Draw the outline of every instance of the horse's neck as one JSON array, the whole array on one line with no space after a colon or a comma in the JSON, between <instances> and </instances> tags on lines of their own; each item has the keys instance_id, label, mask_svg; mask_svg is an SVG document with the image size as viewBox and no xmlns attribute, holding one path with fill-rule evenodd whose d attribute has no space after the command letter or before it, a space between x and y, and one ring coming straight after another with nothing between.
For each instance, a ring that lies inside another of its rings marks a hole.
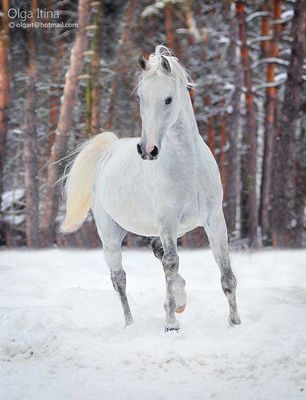
<instances>
[{"instance_id":1,"label":"horse's neck","mask_svg":"<svg viewBox=\"0 0 306 400\"><path fill-rule=\"evenodd\" d=\"M187 90L184 94L183 99L183 106L182 104L181 110L182 118L185 123L186 127L188 130L188 132L186 132L187 136L192 140L193 140L195 136L199 134L198 128L190 96Z\"/></svg>"},{"instance_id":2,"label":"horse's neck","mask_svg":"<svg viewBox=\"0 0 306 400\"><path fill-rule=\"evenodd\" d=\"M177 120L175 124L171 127L169 137L169 141L171 141L171 146L175 149L180 150L180 154L185 154L190 160L190 158L194 152L196 138L199 133L193 109L190 97L188 92L183 93L181 107L179 115Z\"/></svg>"}]
</instances>

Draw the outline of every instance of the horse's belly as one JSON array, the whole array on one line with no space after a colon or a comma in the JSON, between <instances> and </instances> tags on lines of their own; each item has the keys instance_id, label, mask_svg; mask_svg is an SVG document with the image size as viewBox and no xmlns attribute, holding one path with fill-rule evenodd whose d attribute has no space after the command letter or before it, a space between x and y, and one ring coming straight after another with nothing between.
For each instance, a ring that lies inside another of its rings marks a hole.
<instances>
[{"instance_id":1,"label":"horse's belly","mask_svg":"<svg viewBox=\"0 0 306 400\"><path fill-rule=\"evenodd\" d=\"M139 193L137 197L132 197L137 199L137 201L130 201L131 197L121 192L118 197L115 193L102 196L102 205L105 210L117 223L127 231L144 236L160 236L160 224L157 219L156 212L149 197ZM199 226L198 215L194 211L197 207L188 207L188 209L180 215L178 215L179 223L177 229L177 235L179 237Z\"/></svg>"},{"instance_id":2,"label":"horse's belly","mask_svg":"<svg viewBox=\"0 0 306 400\"><path fill-rule=\"evenodd\" d=\"M155 221L153 210L149 210L148 204L146 204L145 208L141 208L141 204L138 203L138 208L135 203L129 202L121 202L114 198L112 203L108 199L102 202L103 207L108 214L123 228L127 231L140 235L145 236L158 236L159 232L157 221ZM148 210L146 213L145 210Z\"/></svg>"},{"instance_id":3,"label":"horse's belly","mask_svg":"<svg viewBox=\"0 0 306 400\"><path fill-rule=\"evenodd\" d=\"M109 208L106 205L105 210L122 228L123 228L127 231L139 235L148 237L153 236L160 236L160 226L154 218L152 213L150 218L145 218L141 215L136 212L132 213L129 215L123 215L122 210L114 208L113 206ZM199 223L195 219L188 222L179 223L177 230L177 236L180 237L199 226Z\"/></svg>"},{"instance_id":4,"label":"horse's belly","mask_svg":"<svg viewBox=\"0 0 306 400\"><path fill-rule=\"evenodd\" d=\"M153 236L159 236L159 232L157 224L156 225L143 220L139 219L135 215L133 219L128 218L124 218L123 219L122 214L119 214L113 213L112 218L122 227L127 231L139 235L148 237Z\"/></svg>"},{"instance_id":5,"label":"horse's belly","mask_svg":"<svg viewBox=\"0 0 306 400\"><path fill-rule=\"evenodd\" d=\"M139 190L135 192L135 185L117 185L115 191L113 185L109 185L104 180L104 184L99 189L96 194L101 198L99 202L106 212L123 228L127 231L144 236L160 236L160 224L158 220L156 209L153 205L150 196L144 191ZM177 232L178 237L183 235L187 232L194 229L199 226L198 215L196 211L197 208L195 204L191 204L181 212L177 211L177 217L179 221Z\"/></svg>"}]
</instances>

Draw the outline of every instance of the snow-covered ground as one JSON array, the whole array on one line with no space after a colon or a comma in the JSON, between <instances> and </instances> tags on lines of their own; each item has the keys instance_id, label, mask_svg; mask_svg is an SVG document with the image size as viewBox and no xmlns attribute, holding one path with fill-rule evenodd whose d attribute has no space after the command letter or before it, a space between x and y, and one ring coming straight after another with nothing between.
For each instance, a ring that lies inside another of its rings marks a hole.
<instances>
[{"instance_id":1,"label":"snow-covered ground","mask_svg":"<svg viewBox=\"0 0 306 400\"><path fill-rule=\"evenodd\" d=\"M74 251L50 250L37 252L23 251L0 251L0 400L204 400L208 399L271 400L306 399L306 251L267 251L255 253L231 253L232 263L238 279L238 305L243 325L231 329L227 323L228 307L219 282L219 273L209 250L180 252L181 272L187 282L188 301L185 313L180 315L181 333L163 334L163 322L164 278L161 266L149 251L125 251L123 259L128 281L128 294L136 325L124 329L120 302L113 290L101 251Z\"/></svg>"}]
</instances>

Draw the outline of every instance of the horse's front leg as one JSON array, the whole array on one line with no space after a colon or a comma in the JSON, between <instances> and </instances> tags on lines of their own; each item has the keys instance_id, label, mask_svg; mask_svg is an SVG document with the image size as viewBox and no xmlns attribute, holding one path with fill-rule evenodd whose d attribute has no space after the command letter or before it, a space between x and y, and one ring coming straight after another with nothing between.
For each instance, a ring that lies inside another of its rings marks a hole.
<instances>
[{"instance_id":1,"label":"horse's front leg","mask_svg":"<svg viewBox=\"0 0 306 400\"><path fill-rule=\"evenodd\" d=\"M179 325L177 321L175 316L176 304L175 292L177 283L182 279L178 274L179 262L179 258L177 252L177 236L176 229L165 227L161 229L160 238L163 250L163 254L161 259L165 274L166 284L166 297L164 305L165 311L166 312L165 329L166 332L174 330L177 331L179 330ZM185 285L184 279L181 285Z\"/></svg>"},{"instance_id":2,"label":"horse's front leg","mask_svg":"<svg viewBox=\"0 0 306 400\"><path fill-rule=\"evenodd\" d=\"M181 313L185 310L186 304L187 294L186 296L185 286L186 284L184 279L178 272L177 277L172 286L173 287L174 295L176 306L175 312L177 313ZM154 237L149 239L149 244L156 258L158 258L162 263L162 261L164 254L163 246L159 237Z\"/></svg>"}]
</instances>

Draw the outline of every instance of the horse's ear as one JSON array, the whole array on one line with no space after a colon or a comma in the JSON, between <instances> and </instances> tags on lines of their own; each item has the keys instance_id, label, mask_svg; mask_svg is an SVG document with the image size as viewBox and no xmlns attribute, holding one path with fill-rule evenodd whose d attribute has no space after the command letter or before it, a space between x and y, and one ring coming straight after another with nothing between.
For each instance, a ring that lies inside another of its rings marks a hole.
<instances>
[{"instance_id":1,"label":"horse's ear","mask_svg":"<svg viewBox=\"0 0 306 400\"><path fill-rule=\"evenodd\" d=\"M162 62L161 60L161 65L164 70L169 73L171 72L171 69L169 61L163 56L161 56Z\"/></svg>"},{"instance_id":2,"label":"horse's ear","mask_svg":"<svg viewBox=\"0 0 306 400\"><path fill-rule=\"evenodd\" d=\"M138 66L143 70L147 70L147 62L143 56L142 55L138 57Z\"/></svg>"}]
</instances>

